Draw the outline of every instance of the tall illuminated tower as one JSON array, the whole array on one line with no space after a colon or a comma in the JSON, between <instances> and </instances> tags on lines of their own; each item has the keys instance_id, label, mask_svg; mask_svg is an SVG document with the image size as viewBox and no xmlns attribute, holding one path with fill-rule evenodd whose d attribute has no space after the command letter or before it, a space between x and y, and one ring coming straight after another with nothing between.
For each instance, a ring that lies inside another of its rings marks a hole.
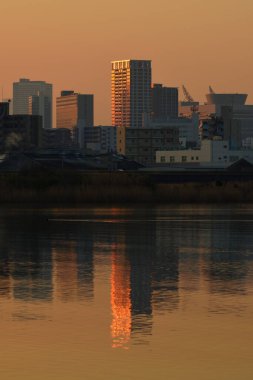
<instances>
[{"instance_id":1,"label":"tall illuminated tower","mask_svg":"<svg viewBox=\"0 0 253 380\"><path fill-rule=\"evenodd\" d=\"M151 114L151 87L152 77L151 60L121 60L112 62L112 125L117 126L138 128L142 127L143 114Z\"/></svg>"}]
</instances>

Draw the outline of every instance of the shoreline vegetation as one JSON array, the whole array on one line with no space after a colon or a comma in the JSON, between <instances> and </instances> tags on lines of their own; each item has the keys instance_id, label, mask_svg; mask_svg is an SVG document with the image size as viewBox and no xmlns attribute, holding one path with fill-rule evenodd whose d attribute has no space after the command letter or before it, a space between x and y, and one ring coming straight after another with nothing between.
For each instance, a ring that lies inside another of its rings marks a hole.
<instances>
[{"instance_id":1,"label":"shoreline vegetation","mask_svg":"<svg viewBox=\"0 0 253 380\"><path fill-rule=\"evenodd\" d=\"M50 203L59 204L99 204L152 203L156 204L189 203L248 203L253 202L253 180L245 181L222 181L200 182L169 183L163 184L154 182L151 177L147 174L132 172L85 172L57 171L25 171L14 173L1 173L0 178L0 203L10 204L17 203L21 203L46 204Z\"/></svg>"}]
</instances>

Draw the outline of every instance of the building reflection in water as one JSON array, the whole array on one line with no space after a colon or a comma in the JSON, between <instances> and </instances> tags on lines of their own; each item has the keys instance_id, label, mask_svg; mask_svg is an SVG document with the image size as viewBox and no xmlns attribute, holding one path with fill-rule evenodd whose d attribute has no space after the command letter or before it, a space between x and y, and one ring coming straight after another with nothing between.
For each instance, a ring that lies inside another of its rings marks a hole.
<instances>
[{"instance_id":1,"label":"building reflection in water","mask_svg":"<svg viewBox=\"0 0 253 380\"><path fill-rule=\"evenodd\" d=\"M15 218L7 214L2 223L0 232L1 236L0 253L0 298L7 297L26 302L28 301L51 302L55 299L59 299L66 302L71 301L75 301L83 299L92 300L93 296L94 283L93 256L93 241L88 232L84 233L84 229L82 225L63 223L50 224L45 217L39 219L38 216L29 215L24 224L23 219L23 215L15 215Z\"/></svg>"},{"instance_id":2,"label":"building reflection in water","mask_svg":"<svg viewBox=\"0 0 253 380\"><path fill-rule=\"evenodd\" d=\"M124 250L122 253L119 245L116 245L116 250L112 252L112 256L111 287L111 297L112 319L111 329L112 341L112 347L115 348L121 347L126 349L131 336L131 310L130 287L130 267L128 259L125 257Z\"/></svg>"},{"instance_id":3,"label":"building reflection in water","mask_svg":"<svg viewBox=\"0 0 253 380\"><path fill-rule=\"evenodd\" d=\"M200 291L205 292L206 309L210 312L237 312L243 309L243 298L238 297L247 294L249 281L252 281L252 257L253 237L250 224L239 222L244 216L234 216L233 212L227 215L228 221L220 223L216 213L194 210L187 214L187 210L174 209L174 220L162 218L169 213L160 209L133 211L114 208L110 211L101 209L91 211L85 223L58 222L50 223L44 218L38 219L37 212L27 216L24 224L22 215L15 214L15 218L10 214L2 215L0 221L0 300L12 299L25 302L51 303L55 301L68 302L92 301L94 297L95 266L103 266L104 274L110 276L111 328L112 347L117 348L128 348L131 342L144 343L148 341L152 332L154 317L157 313L172 313L181 308L191 307L191 295Z\"/></svg>"}]
</instances>

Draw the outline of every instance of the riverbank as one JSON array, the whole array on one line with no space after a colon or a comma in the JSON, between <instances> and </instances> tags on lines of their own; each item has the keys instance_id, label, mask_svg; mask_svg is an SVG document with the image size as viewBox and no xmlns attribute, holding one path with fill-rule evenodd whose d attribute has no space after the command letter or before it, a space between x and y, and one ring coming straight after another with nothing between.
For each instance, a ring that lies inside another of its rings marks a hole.
<instances>
[{"instance_id":1,"label":"riverbank","mask_svg":"<svg viewBox=\"0 0 253 380\"><path fill-rule=\"evenodd\" d=\"M85 173L79 172L51 171L53 172L43 171L12 173L5 173L0 175L0 203L72 203L96 204L131 203L210 203L253 202L253 181L233 181L228 182L216 181L205 182L169 183L163 184L154 182L148 174L117 172Z\"/></svg>"}]
</instances>

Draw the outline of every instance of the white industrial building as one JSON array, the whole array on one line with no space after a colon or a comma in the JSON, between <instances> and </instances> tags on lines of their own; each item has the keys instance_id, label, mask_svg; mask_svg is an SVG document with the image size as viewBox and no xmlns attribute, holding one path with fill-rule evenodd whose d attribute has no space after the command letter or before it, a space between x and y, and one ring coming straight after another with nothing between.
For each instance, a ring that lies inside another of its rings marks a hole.
<instances>
[{"instance_id":1,"label":"white industrial building","mask_svg":"<svg viewBox=\"0 0 253 380\"><path fill-rule=\"evenodd\" d=\"M208 164L227 164L235 162L243 158L250 161L253 161L253 150L230 150L229 143L228 141L203 140L199 149L188 149L165 151L156 151L156 164L172 164L176 163L187 164L191 163Z\"/></svg>"}]
</instances>

